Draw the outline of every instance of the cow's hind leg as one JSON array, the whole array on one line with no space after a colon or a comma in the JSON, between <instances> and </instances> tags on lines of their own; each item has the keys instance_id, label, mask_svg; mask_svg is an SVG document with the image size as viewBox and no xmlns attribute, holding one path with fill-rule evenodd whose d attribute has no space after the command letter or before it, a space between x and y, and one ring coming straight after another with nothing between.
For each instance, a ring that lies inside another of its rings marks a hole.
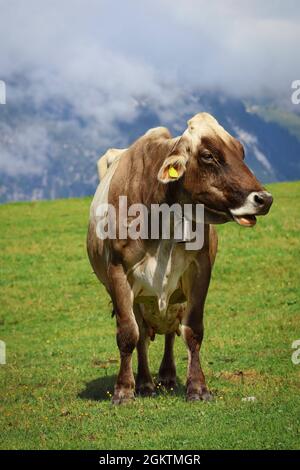
<instances>
[{"instance_id":1,"label":"cow's hind leg","mask_svg":"<svg viewBox=\"0 0 300 470\"><path fill-rule=\"evenodd\" d=\"M174 347L175 333L165 334L165 342L164 353L162 361L160 366L158 378L158 383L164 387L168 389L172 389L176 387L176 367L174 357Z\"/></svg>"},{"instance_id":2,"label":"cow's hind leg","mask_svg":"<svg viewBox=\"0 0 300 470\"><path fill-rule=\"evenodd\" d=\"M114 310L116 315L117 329L117 336L116 334L117 343L120 353L120 368L116 383L112 400L114 404L126 403L134 398L135 382L132 367L132 354L138 342L139 336L139 331L132 306L132 297L131 290L122 266L118 265L110 265L109 270L109 277L111 294L114 306Z\"/></svg>"},{"instance_id":3,"label":"cow's hind leg","mask_svg":"<svg viewBox=\"0 0 300 470\"><path fill-rule=\"evenodd\" d=\"M200 361L200 351L203 335L203 328L195 329L188 326L183 326L183 336L188 349L188 369L186 386L187 400L192 401L201 400L208 401L212 399L212 395L207 388L205 378Z\"/></svg>"},{"instance_id":4,"label":"cow's hind leg","mask_svg":"<svg viewBox=\"0 0 300 470\"><path fill-rule=\"evenodd\" d=\"M143 319L141 313L141 309L144 307L140 305L135 305L134 310L138 322L139 328L139 340L137 344L137 349L138 367L136 379L136 391L139 395L144 396L152 396L155 391L155 386L149 369L148 356L148 351L150 339L147 327Z\"/></svg>"}]
</instances>

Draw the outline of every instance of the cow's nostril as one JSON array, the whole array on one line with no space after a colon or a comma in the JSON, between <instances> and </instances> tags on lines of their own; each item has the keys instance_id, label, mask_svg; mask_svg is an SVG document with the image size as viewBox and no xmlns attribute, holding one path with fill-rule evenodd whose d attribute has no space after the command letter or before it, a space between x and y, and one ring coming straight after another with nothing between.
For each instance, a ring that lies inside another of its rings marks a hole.
<instances>
[{"instance_id":1,"label":"cow's nostril","mask_svg":"<svg viewBox=\"0 0 300 470\"><path fill-rule=\"evenodd\" d=\"M263 205L265 201L264 197L260 196L262 195L256 194L255 193L254 199L255 203L259 205Z\"/></svg>"},{"instance_id":2,"label":"cow's nostril","mask_svg":"<svg viewBox=\"0 0 300 470\"><path fill-rule=\"evenodd\" d=\"M261 192L252 193L251 195L251 199L253 204L256 208L257 212L257 214L263 214L267 213L272 204L273 200L272 196L269 192L265 191L261 191Z\"/></svg>"}]
</instances>

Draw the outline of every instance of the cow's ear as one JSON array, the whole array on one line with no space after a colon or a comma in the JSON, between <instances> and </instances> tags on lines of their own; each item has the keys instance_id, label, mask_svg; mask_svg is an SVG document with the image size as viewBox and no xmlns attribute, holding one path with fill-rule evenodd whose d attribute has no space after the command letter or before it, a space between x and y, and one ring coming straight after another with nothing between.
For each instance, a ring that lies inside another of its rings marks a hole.
<instances>
[{"instance_id":1,"label":"cow's ear","mask_svg":"<svg viewBox=\"0 0 300 470\"><path fill-rule=\"evenodd\" d=\"M186 158L179 155L174 155L176 156L171 156L165 159L158 173L158 180L163 183L166 184L173 181L180 179L183 175L186 169Z\"/></svg>"}]
</instances>

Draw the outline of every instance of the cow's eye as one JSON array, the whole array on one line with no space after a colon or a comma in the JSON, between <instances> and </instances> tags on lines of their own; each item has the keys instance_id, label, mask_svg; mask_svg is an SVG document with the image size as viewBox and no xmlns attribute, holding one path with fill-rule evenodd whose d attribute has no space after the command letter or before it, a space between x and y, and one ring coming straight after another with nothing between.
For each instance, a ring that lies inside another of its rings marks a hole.
<instances>
[{"instance_id":1,"label":"cow's eye","mask_svg":"<svg viewBox=\"0 0 300 470\"><path fill-rule=\"evenodd\" d=\"M210 153L205 153L201 155L202 160L203 160L208 163L210 163L214 161L214 158L212 154Z\"/></svg>"}]
</instances>

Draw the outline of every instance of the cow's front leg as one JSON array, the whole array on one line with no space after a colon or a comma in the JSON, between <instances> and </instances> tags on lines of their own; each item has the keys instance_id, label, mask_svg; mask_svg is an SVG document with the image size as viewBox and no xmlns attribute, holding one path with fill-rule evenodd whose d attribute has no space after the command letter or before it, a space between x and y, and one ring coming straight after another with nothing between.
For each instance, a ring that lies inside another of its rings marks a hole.
<instances>
[{"instance_id":1,"label":"cow's front leg","mask_svg":"<svg viewBox=\"0 0 300 470\"><path fill-rule=\"evenodd\" d=\"M139 337L139 329L133 312L132 303L132 293L125 274L121 265L111 265L109 269L109 278L113 303L116 316L117 328L117 343L120 354L120 368L116 383L112 400L113 404L119 404L128 402L134 399L135 382L132 367L132 354L137 344Z\"/></svg>"},{"instance_id":2,"label":"cow's front leg","mask_svg":"<svg viewBox=\"0 0 300 470\"><path fill-rule=\"evenodd\" d=\"M174 347L175 333L165 334L165 340L164 355L160 367L159 371L158 382L164 387L168 389L172 389L176 387L176 367L174 357Z\"/></svg>"},{"instance_id":3,"label":"cow's front leg","mask_svg":"<svg viewBox=\"0 0 300 470\"><path fill-rule=\"evenodd\" d=\"M183 319L182 333L188 352L188 363L186 389L187 400L192 401L199 400L203 400L207 401L212 399L212 395L208 391L205 380L200 361L200 350L204 333L203 318L204 304L210 280L211 266L209 258L205 256L201 256L201 261L198 265L194 265L186 275L185 279L185 283L188 301L187 305L187 309Z\"/></svg>"}]
</instances>

